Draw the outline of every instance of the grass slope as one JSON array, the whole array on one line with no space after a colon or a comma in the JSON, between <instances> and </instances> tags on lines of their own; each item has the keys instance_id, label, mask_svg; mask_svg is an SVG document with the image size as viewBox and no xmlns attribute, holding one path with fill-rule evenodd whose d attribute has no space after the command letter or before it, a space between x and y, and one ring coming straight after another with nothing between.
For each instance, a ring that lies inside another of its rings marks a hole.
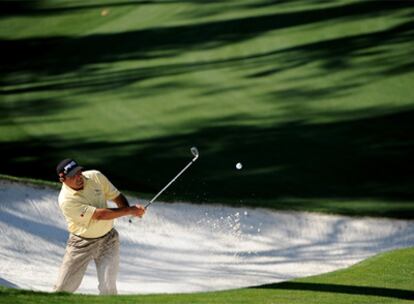
<instances>
[{"instance_id":1,"label":"grass slope","mask_svg":"<svg viewBox=\"0 0 414 304\"><path fill-rule=\"evenodd\" d=\"M86 167L102 169L118 187L140 192L154 193L164 186L190 159L189 147L199 146L201 156L196 166L169 190L166 197L202 202L225 201L229 203L281 208L414 218L413 166L414 138L412 85L414 77L414 34L412 1L315 1L301 0L281 1L259 0L217 1L61 1L4 1L0 4L1 84L0 116L1 174L55 180L54 167L59 160L68 156L76 158ZM244 164L243 171L234 170L238 161Z\"/></svg>"},{"instance_id":2,"label":"grass slope","mask_svg":"<svg viewBox=\"0 0 414 304\"><path fill-rule=\"evenodd\" d=\"M104 304L117 303L250 303L284 303L288 304L301 303L411 303L414 298L414 283L412 279L414 275L414 247L381 254L346 269L323 275L282 283L237 290L192 294L168 295L122 296L113 297L109 296L90 296L63 294L55 294L41 293L4 288L0 288L0 303L100 303Z\"/></svg>"}]
</instances>

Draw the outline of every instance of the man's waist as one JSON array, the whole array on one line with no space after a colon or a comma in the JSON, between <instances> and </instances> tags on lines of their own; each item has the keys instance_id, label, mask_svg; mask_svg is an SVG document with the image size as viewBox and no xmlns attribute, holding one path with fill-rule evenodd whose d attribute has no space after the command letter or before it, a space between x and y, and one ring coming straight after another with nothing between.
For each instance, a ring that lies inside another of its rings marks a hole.
<instances>
[{"instance_id":1,"label":"man's waist","mask_svg":"<svg viewBox=\"0 0 414 304\"><path fill-rule=\"evenodd\" d=\"M105 237L113 231L114 231L114 228L113 228L104 234L100 236L94 237L87 237L79 235L72 233L70 234L72 235L85 240L95 240L100 239Z\"/></svg>"},{"instance_id":2,"label":"man's waist","mask_svg":"<svg viewBox=\"0 0 414 304\"><path fill-rule=\"evenodd\" d=\"M107 220L103 221L91 221L88 226L83 226L78 224L74 222L69 222L68 225L68 230L70 234L84 238L95 239L95 238L99 238L103 236L109 232L110 230L114 228L114 221L112 220Z\"/></svg>"}]
</instances>

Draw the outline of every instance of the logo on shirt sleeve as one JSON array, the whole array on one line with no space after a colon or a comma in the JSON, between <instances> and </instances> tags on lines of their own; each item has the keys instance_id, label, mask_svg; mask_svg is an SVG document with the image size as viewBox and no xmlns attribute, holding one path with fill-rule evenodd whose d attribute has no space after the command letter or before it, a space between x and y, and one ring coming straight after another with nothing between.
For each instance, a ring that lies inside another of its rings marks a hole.
<instances>
[{"instance_id":1,"label":"logo on shirt sleeve","mask_svg":"<svg viewBox=\"0 0 414 304\"><path fill-rule=\"evenodd\" d=\"M80 217L84 217L84 216L86 213L88 209L88 206L86 206L82 208L80 215Z\"/></svg>"}]
</instances>

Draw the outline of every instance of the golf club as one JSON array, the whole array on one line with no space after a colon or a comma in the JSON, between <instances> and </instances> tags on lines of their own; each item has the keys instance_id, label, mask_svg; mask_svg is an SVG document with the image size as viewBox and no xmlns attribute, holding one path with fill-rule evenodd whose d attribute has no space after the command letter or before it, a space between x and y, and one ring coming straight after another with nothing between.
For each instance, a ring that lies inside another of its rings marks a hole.
<instances>
[{"instance_id":1,"label":"golf club","mask_svg":"<svg viewBox=\"0 0 414 304\"><path fill-rule=\"evenodd\" d=\"M196 147L192 147L190 150L192 154L194 157L175 177L161 190L158 192L144 208L146 209L163 193L179 176L183 173L197 160L199 156L199 152L197 148ZM129 220L130 224L132 221L132 216Z\"/></svg>"}]
</instances>

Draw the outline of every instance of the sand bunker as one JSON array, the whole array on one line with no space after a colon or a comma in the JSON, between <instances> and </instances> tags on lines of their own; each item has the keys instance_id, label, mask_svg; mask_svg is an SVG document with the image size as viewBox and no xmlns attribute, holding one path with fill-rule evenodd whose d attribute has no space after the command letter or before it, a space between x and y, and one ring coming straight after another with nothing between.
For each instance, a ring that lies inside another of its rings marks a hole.
<instances>
[{"instance_id":1,"label":"sand bunker","mask_svg":"<svg viewBox=\"0 0 414 304\"><path fill-rule=\"evenodd\" d=\"M203 206L184 203L167 204L155 203L148 211L144 218L129 225L127 218L117 220L116 226L121 238L121 260L118 287L119 292L124 294L173 293L220 290L270 283L327 272L346 267L377 253L397 248L414 246L414 221L348 217L294 212L274 212L263 209L233 208L217 206ZM65 222L57 204L58 190L0 180L0 285L51 292L63 255L68 235ZM95 267L91 262L78 293L98 293ZM137 199L129 198L131 203L135 203Z\"/></svg>"}]
</instances>

